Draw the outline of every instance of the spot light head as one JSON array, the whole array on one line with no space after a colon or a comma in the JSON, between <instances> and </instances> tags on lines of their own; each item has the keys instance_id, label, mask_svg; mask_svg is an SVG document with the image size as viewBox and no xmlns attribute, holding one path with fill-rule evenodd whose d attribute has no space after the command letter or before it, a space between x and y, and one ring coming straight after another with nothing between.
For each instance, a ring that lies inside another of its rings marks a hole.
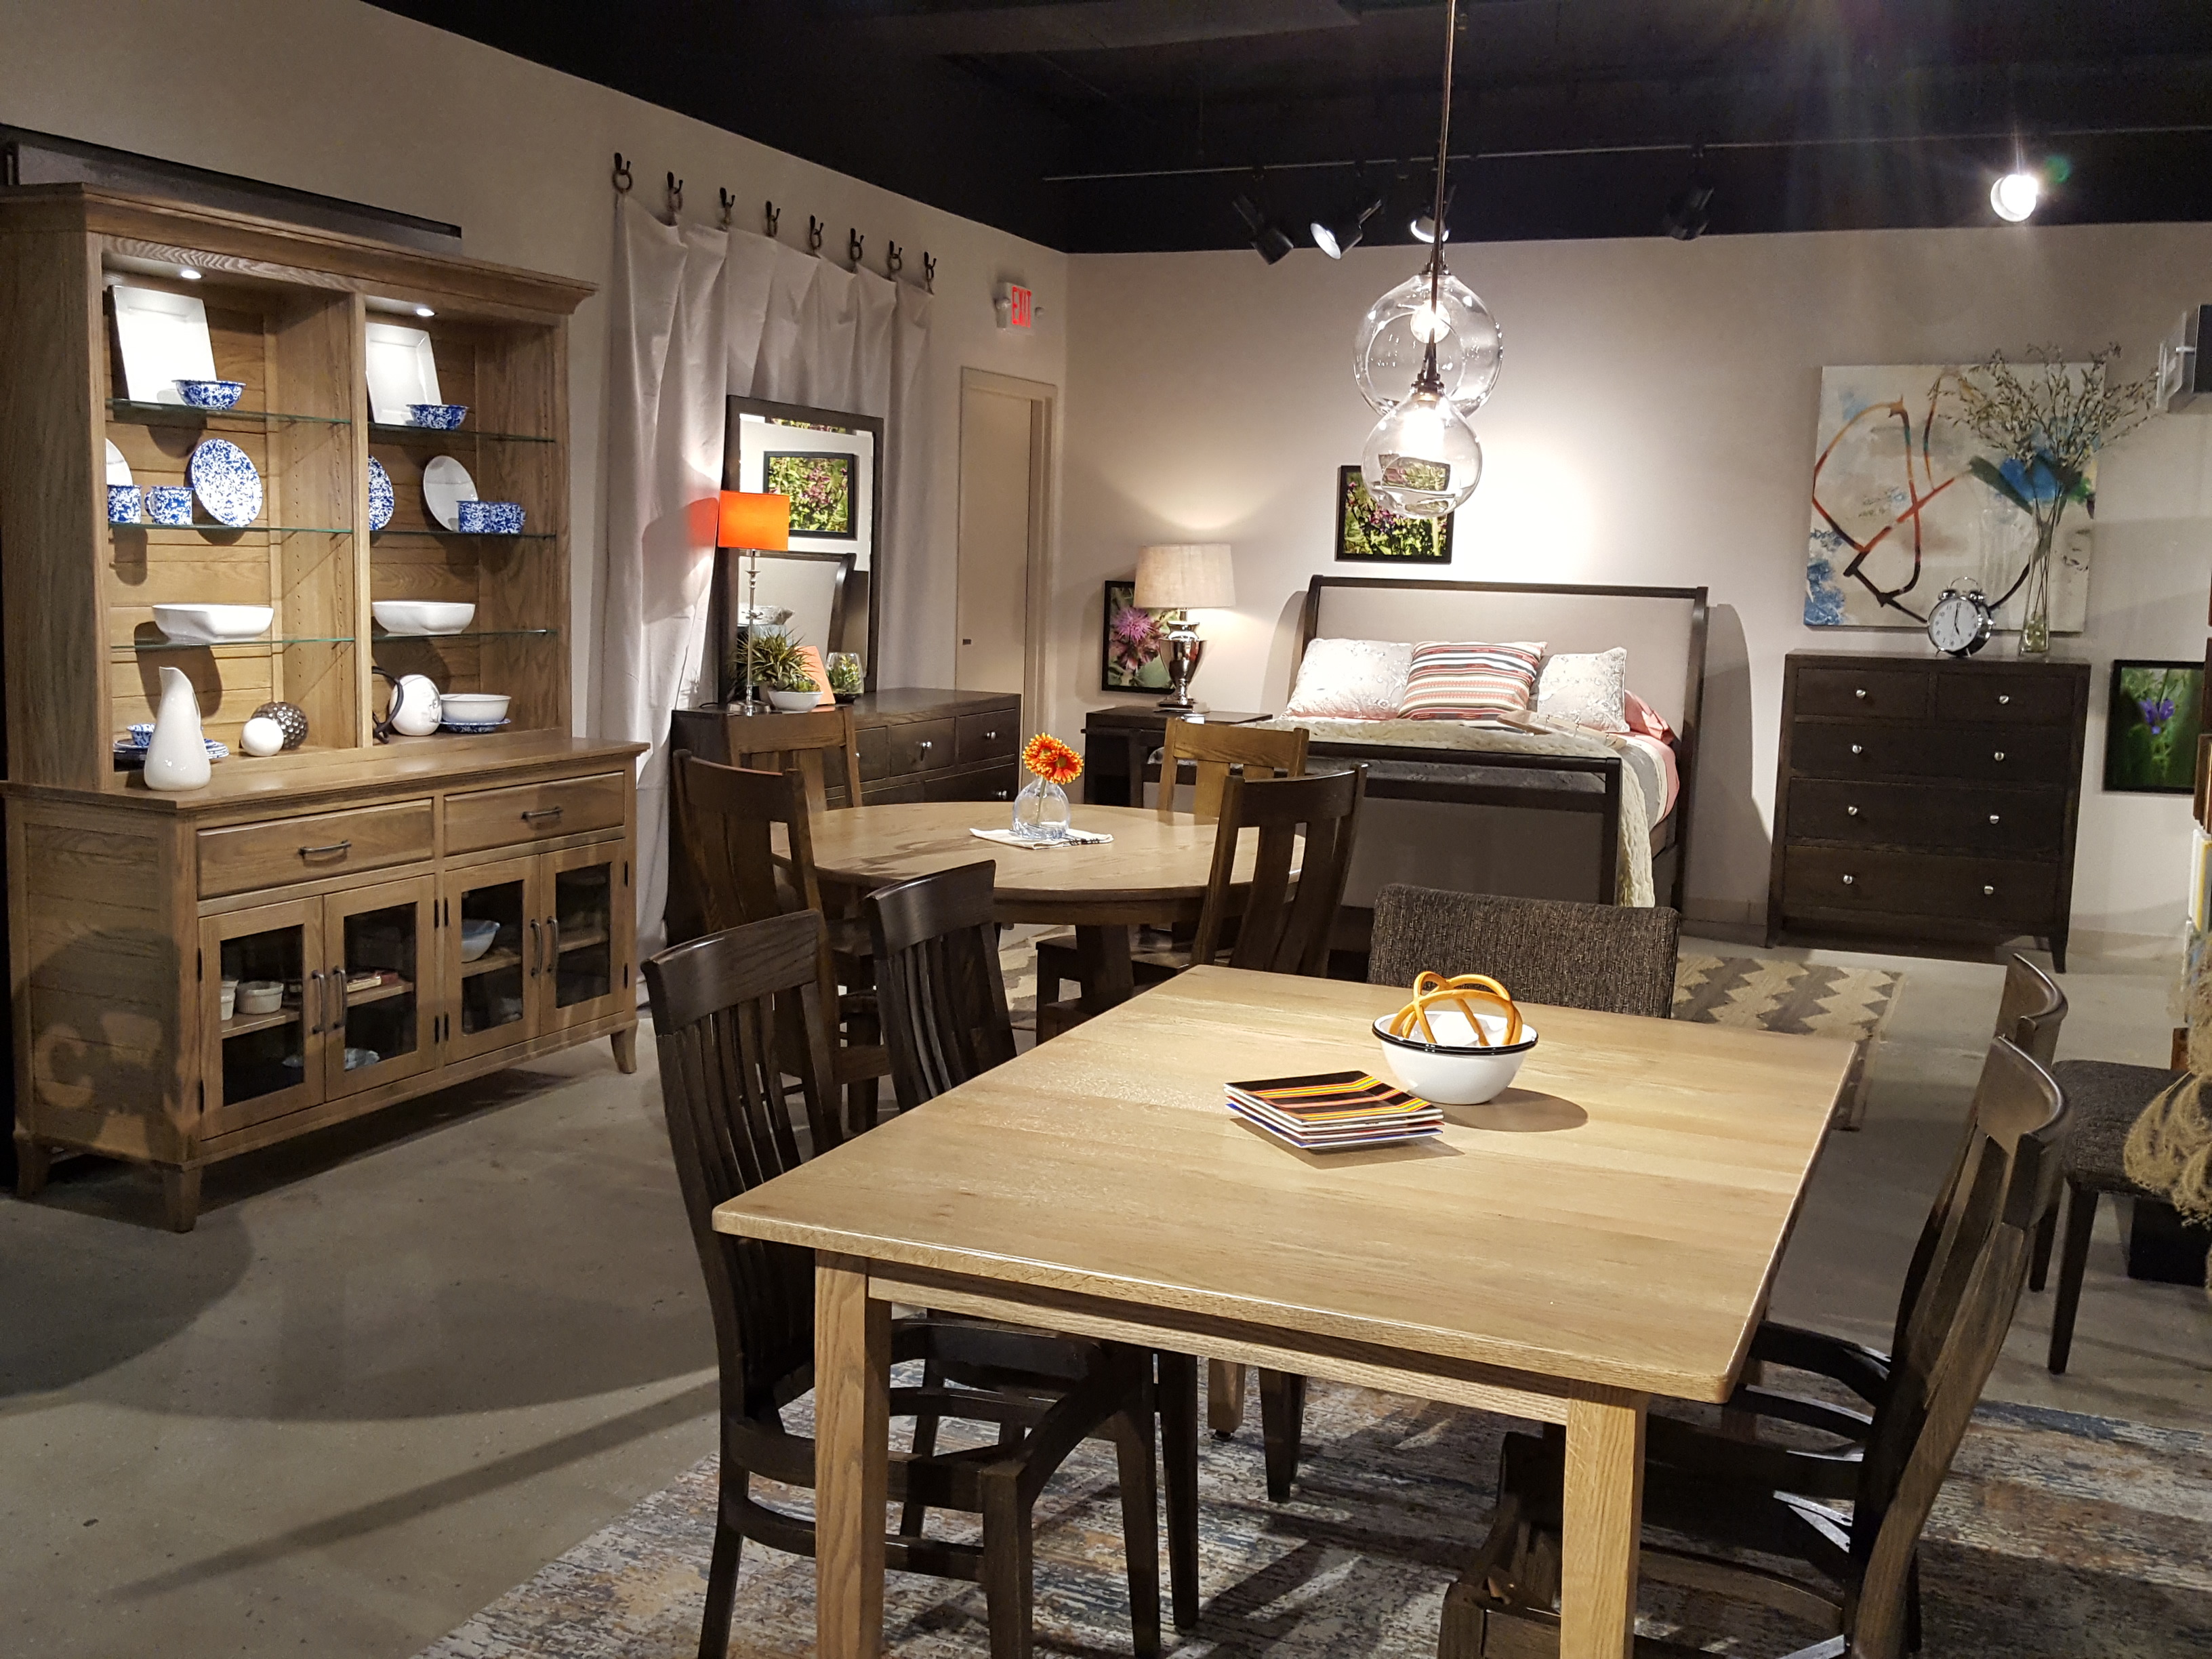
<instances>
[{"instance_id":1,"label":"spot light head","mask_svg":"<svg viewBox=\"0 0 2212 1659\"><path fill-rule=\"evenodd\" d=\"M204 274L198 269L188 265L179 267L178 274L180 278L189 281L198 281L202 279Z\"/></svg>"},{"instance_id":2,"label":"spot light head","mask_svg":"<svg viewBox=\"0 0 2212 1659\"><path fill-rule=\"evenodd\" d=\"M2042 187L2039 175L2024 167L2017 166L1995 180L1990 188L1990 199L1992 210L2002 220L2014 223L2023 222L2032 216L2039 205Z\"/></svg>"},{"instance_id":3,"label":"spot light head","mask_svg":"<svg viewBox=\"0 0 2212 1659\"><path fill-rule=\"evenodd\" d=\"M435 315L434 309L428 306L417 304L413 308L413 314L419 319L429 319Z\"/></svg>"},{"instance_id":4,"label":"spot light head","mask_svg":"<svg viewBox=\"0 0 2212 1659\"><path fill-rule=\"evenodd\" d=\"M1333 225L1318 218L1310 223L1310 231L1316 246L1333 259L1340 259L1346 252L1363 241L1366 222L1382 210L1383 204L1378 196L1358 211Z\"/></svg>"},{"instance_id":5,"label":"spot light head","mask_svg":"<svg viewBox=\"0 0 2212 1659\"><path fill-rule=\"evenodd\" d=\"M1278 262L1291 251L1293 245L1289 236L1277 225L1267 217L1249 195L1239 195L1231 204L1249 231L1251 245L1267 264L1272 264Z\"/></svg>"}]
</instances>

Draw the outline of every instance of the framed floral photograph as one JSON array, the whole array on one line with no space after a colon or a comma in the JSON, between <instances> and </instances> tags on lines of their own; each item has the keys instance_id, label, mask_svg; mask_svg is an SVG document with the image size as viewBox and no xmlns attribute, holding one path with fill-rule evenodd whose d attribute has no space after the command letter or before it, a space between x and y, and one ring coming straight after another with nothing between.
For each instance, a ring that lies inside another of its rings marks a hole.
<instances>
[{"instance_id":1,"label":"framed floral photograph","mask_svg":"<svg viewBox=\"0 0 2212 1659\"><path fill-rule=\"evenodd\" d=\"M1449 564L1451 558L1454 514L1434 520L1396 514L1375 501L1366 488L1359 465L1347 465L1339 469L1335 557L1337 561L1416 564Z\"/></svg>"},{"instance_id":2,"label":"framed floral photograph","mask_svg":"<svg viewBox=\"0 0 2212 1659\"><path fill-rule=\"evenodd\" d=\"M1102 659L1101 690L1125 691L1158 691L1169 689L1164 628L1154 614L1134 605L1134 580L1121 580L1105 582Z\"/></svg>"},{"instance_id":3,"label":"framed floral photograph","mask_svg":"<svg viewBox=\"0 0 2212 1659\"><path fill-rule=\"evenodd\" d=\"M2109 792L2190 794L2193 793L2204 685L2204 665L2197 661L2118 660L2113 662L2105 752L2104 787Z\"/></svg>"},{"instance_id":4,"label":"framed floral photograph","mask_svg":"<svg viewBox=\"0 0 2212 1659\"><path fill-rule=\"evenodd\" d=\"M856 541L855 516L854 455L848 453L769 453L762 455L765 491L787 495L791 501L790 534L823 539Z\"/></svg>"}]
</instances>

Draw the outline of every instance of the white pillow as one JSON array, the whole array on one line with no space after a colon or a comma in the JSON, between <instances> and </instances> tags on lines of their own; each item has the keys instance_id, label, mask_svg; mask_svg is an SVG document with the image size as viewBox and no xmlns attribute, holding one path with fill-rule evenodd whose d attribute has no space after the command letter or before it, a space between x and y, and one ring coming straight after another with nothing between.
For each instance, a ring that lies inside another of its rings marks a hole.
<instances>
[{"instance_id":1,"label":"white pillow","mask_svg":"<svg viewBox=\"0 0 2212 1659\"><path fill-rule=\"evenodd\" d=\"M1285 715L1352 720L1382 720L1395 717L1406 687L1413 648L1411 642L1320 638L1309 642Z\"/></svg>"},{"instance_id":2,"label":"white pillow","mask_svg":"<svg viewBox=\"0 0 2212 1659\"><path fill-rule=\"evenodd\" d=\"M1625 732L1630 730L1624 716L1625 679L1627 652L1618 646L1600 653L1556 653L1544 659L1536 690L1535 711L1539 715L1574 723L1607 732Z\"/></svg>"}]
</instances>

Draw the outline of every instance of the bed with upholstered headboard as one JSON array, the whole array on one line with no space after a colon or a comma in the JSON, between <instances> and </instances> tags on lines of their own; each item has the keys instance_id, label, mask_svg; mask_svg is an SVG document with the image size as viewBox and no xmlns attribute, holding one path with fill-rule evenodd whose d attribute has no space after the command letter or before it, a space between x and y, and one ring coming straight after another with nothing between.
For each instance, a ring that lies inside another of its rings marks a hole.
<instances>
[{"instance_id":1,"label":"bed with upholstered headboard","mask_svg":"<svg viewBox=\"0 0 2212 1659\"><path fill-rule=\"evenodd\" d=\"M1643 861L1624 836L1648 839L1650 885L1638 890L1680 909L1695 790L1707 626L1706 589L1384 579L1317 575L1310 585L1298 624L1292 679L1315 640L1394 641L1543 641L1545 656L1626 651L1626 685L1659 718L1666 779L1649 757L1660 745L1642 733L1617 737L1578 727L1508 731L1486 722L1318 720L1285 714L1273 723L1304 725L1314 733L1309 754L1325 763L1361 763L1370 767L1369 799L1345 903L1361 939L1375 890L1391 880L1467 890L1626 902L1629 868Z\"/></svg>"}]
</instances>

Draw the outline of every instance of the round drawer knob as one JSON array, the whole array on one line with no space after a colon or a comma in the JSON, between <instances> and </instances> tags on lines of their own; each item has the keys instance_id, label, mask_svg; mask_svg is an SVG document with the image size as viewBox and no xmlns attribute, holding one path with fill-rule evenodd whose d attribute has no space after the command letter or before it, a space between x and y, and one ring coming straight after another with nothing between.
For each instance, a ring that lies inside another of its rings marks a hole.
<instances>
[{"instance_id":1,"label":"round drawer knob","mask_svg":"<svg viewBox=\"0 0 2212 1659\"><path fill-rule=\"evenodd\" d=\"M1852 874L1846 873L1840 878L1844 885L1850 886L1855 884L1855 878Z\"/></svg>"},{"instance_id":2,"label":"round drawer knob","mask_svg":"<svg viewBox=\"0 0 2212 1659\"><path fill-rule=\"evenodd\" d=\"M1996 890L1993 884L1984 884L1982 890L1985 896L1993 896Z\"/></svg>"},{"instance_id":3,"label":"round drawer knob","mask_svg":"<svg viewBox=\"0 0 2212 1659\"><path fill-rule=\"evenodd\" d=\"M1994 761L2000 763L2003 762L2006 757L2005 751L2000 750L1994 751Z\"/></svg>"},{"instance_id":4,"label":"round drawer knob","mask_svg":"<svg viewBox=\"0 0 2212 1659\"><path fill-rule=\"evenodd\" d=\"M998 735L995 730L988 730L983 734L987 741L994 741Z\"/></svg>"},{"instance_id":5,"label":"round drawer knob","mask_svg":"<svg viewBox=\"0 0 2212 1659\"><path fill-rule=\"evenodd\" d=\"M2000 706L2008 705L2011 700L2009 694L1999 694L1996 699Z\"/></svg>"},{"instance_id":6,"label":"round drawer knob","mask_svg":"<svg viewBox=\"0 0 2212 1659\"><path fill-rule=\"evenodd\" d=\"M1850 751L1855 757L1864 753L1863 745L1853 743L1850 746Z\"/></svg>"},{"instance_id":7,"label":"round drawer knob","mask_svg":"<svg viewBox=\"0 0 2212 1659\"><path fill-rule=\"evenodd\" d=\"M920 740L915 745L918 752L931 750L933 747L933 742L930 740Z\"/></svg>"},{"instance_id":8,"label":"round drawer knob","mask_svg":"<svg viewBox=\"0 0 2212 1659\"><path fill-rule=\"evenodd\" d=\"M1855 805L1846 806L1846 815L1855 817L1860 815L1860 809Z\"/></svg>"},{"instance_id":9,"label":"round drawer knob","mask_svg":"<svg viewBox=\"0 0 2212 1659\"><path fill-rule=\"evenodd\" d=\"M1864 700L1868 696L1868 692L1864 688L1856 689L1854 696L1856 699Z\"/></svg>"},{"instance_id":10,"label":"round drawer knob","mask_svg":"<svg viewBox=\"0 0 2212 1659\"><path fill-rule=\"evenodd\" d=\"M1991 824L1998 824L2001 821L2001 815L1995 813L1989 814L1988 822Z\"/></svg>"}]
</instances>

